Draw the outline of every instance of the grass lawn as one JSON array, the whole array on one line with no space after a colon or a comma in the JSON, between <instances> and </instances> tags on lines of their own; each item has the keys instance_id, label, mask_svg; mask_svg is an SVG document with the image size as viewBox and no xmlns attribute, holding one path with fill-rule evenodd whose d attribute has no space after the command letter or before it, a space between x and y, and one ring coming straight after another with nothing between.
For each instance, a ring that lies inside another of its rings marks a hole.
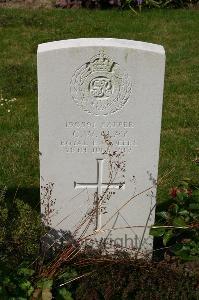
<instances>
[{"instance_id":1,"label":"grass lawn","mask_svg":"<svg viewBox=\"0 0 199 300\"><path fill-rule=\"evenodd\" d=\"M196 150L199 146L199 126L198 122L199 112L197 84L198 42L199 16L197 10L158 10L144 11L139 17L128 11L116 11L58 10L54 9L42 10L0 9L0 91L2 98L10 100L15 97L17 101L11 102L1 102L0 111L0 185L6 185L10 191L15 192L18 186L22 198L31 203L34 197L38 201L39 181L38 138L37 85L36 57L37 45L49 41L85 37L109 37L131 39L160 44L164 46L167 56L161 140L159 172L160 177L172 170L165 182L159 188L158 197L160 201L168 192L168 188L178 183L184 177L190 177L197 180L199 174L197 166L193 161L196 157Z\"/></svg>"}]
</instances>

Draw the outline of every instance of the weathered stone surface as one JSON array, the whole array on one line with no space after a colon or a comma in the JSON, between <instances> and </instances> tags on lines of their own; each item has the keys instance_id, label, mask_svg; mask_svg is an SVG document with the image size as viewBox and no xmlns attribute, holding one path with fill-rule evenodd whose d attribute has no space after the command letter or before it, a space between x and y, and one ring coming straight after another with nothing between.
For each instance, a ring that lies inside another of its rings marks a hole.
<instances>
[{"instance_id":1,"label":"weathered stone surface","mask_svg":"<svg viewBox=\"0 0 199 300\"><path fill-rule=\"evenodd\" d=\"M40 145L41 191L42 211L44 215L44 221L55 229L70 230L72 234L78 236L92 234L90 238L98 240L102 238L108 243L129 248L135 247L139 248L142 241L142 250L151 250L152 242L148 228L154 221L154 211L158 165L165 58L164 50L162 46L128 40L106 39L77 39L41 44L38 48L39 123Z\"/></svg>"}]
</instances>

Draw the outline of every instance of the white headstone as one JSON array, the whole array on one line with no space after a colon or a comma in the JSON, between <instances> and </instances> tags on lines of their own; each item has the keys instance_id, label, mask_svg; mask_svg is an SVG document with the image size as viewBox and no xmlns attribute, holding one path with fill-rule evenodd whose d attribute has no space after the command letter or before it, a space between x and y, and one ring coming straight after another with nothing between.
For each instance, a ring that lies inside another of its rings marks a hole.
<instances>
[{"instance_id":1,"label":"white headstone","mask_svg":"<svg viewBox=\"0 0 199 300\"><path fill-rule=\"evenodd\" d=\"M99 241L101 239L112 247L135 248L146 251L152 249L152 238L149 234L149 226L154 223L157 172L158 166L164 77L165 55L163 47L159 45L128 40L100 38L101 39L78 39L39 44L38 51L39 122L40 147L41 197L43 218L46 224L56 229L69 230L76 238L80 237Z\"/></svg>"}]
</instances>

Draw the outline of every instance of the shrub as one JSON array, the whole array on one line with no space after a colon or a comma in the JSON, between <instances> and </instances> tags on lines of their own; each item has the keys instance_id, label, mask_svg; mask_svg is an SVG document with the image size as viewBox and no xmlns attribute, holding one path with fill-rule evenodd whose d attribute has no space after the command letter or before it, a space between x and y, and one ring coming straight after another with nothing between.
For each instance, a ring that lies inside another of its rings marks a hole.
<instances>
[{"instance_id":1,"label":"shrub","mask_svg":"<svg viewBox=\"0 0 199 300\"><path fill-rule=\"evenodd\" d=\"M139 8L140 12L142 7L153 8L153 7L164 8L185 8L193 6L197 6L198 0L72 0L74 1L68 0L57 0L55 4L56 7L69 8L78 8L83 7L92 9L95 8L105 9L110 8L114 8L116 7L124 9L125 8L129 9L130 8L133 12L137 13L135 9Z\"/></svg>"},{"instance_id":2,"label":"shrub","mask_svg":"<svg viewBox=\"0 0 199 300\"><path fill-rule=\"evenodd\" d=\"M175 187L171 189L168 200L164 202L157 206L156 217L156 226L153 227L150 232L153 236L161 238L163 246L166 247L165 250L167 254L173 254L185 261L193 260L197 260L199 256L199 222L198 218L199 214L199 186L197 183L193 183L190 179L186 179L182 181L179 187Z\"/></svg>"},{"instance_id":3,"label":"shrub","mask_svg":"<svg viewBox=\"0 0 199 300\"><path fill-rule=\"evenodd\" d=\"M43 230L40 214L38 212L31 208L29 204L18 198L14 199L8 199L6 196L6 192L5 188L1 190L0 197L0 220L1 224L0 231L0 259L6 263L7 261L14 268L13 264L18 265L21 261L29 258L33 260L38 255L40 247L40 240Z\"/></svg>"}]
</instances>

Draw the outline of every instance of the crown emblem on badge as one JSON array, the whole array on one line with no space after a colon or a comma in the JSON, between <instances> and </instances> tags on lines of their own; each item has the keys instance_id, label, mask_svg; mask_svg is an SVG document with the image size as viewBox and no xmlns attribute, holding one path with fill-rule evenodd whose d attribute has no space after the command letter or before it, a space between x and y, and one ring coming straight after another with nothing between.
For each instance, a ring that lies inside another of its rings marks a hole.
<instances>
[{"instance_id":1,"label":"crown emblem on badge","mask_svg":"<svg viewBox=\"0 0 199 300\"><path fill-rule=\"evenodd\" d=\"M107 57L103 51L100 51L98 55L96 55L90 63L90 67L93 72L110 72L113 64L113 61L108 57Z\"/></svg>"},{"instance_id":2,"label":"crown emblem on badge","mask_svg":"<svg viewBox=\"0 0 199 300\"><path fill-rule=\"evenodd\" d=\"M97 116L104 116L104 117L117 112L122 109L127 103L131 93L132 89L132 84L130 79L128 75L119 65L116 61L111 58L106 54L104 49L101 49L98 53L85 62L82 66L75 70L70 82L71 89L71 93L73 100L77 105L80 109L89 114Z\"/></svg>"}]
</instances>

